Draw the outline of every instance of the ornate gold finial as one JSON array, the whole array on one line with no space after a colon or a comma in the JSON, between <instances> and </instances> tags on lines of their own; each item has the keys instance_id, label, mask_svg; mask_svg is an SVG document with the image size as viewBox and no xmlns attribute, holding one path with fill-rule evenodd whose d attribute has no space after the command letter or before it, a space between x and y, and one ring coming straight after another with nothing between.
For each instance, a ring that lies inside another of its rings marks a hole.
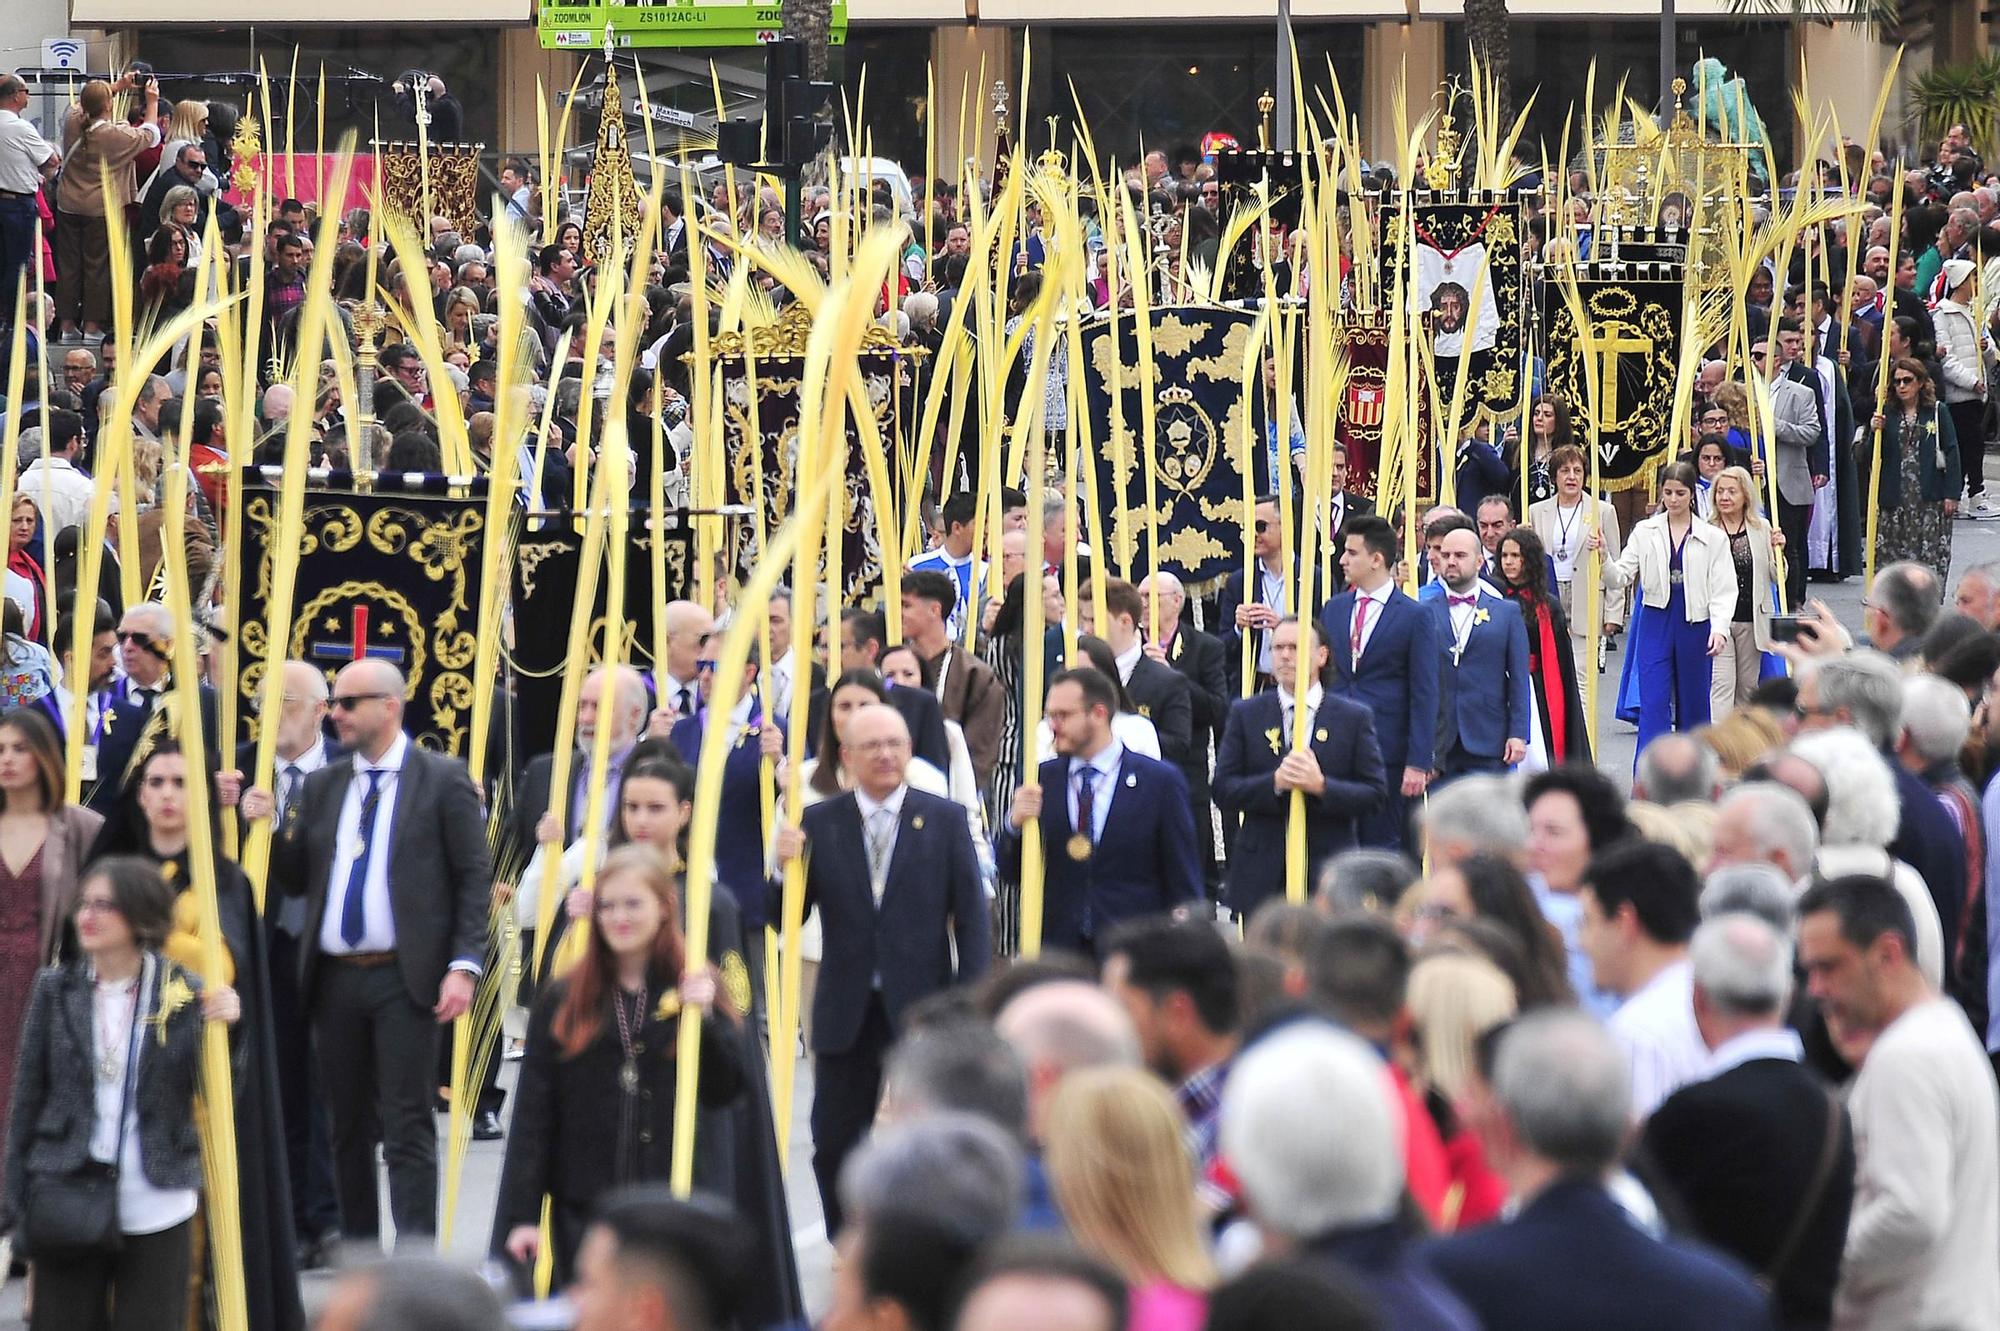
<instances>
[{"instance_id":1,"label":"ornate gold finial","mask_svg":"<svg viewBox=\"0 0 2000 1331\"><path fill-rule=\"evenodd\" d=\"M1277 101L1268 87L1258 98L1256 104L1260 116L1259 139L1259 151L1269 151L1271 146L1271 119Z\"/></svg>"},{"instance_id":2,"label":"ornate gold finial","mask_svg":"<svg viewBox=\"0 0 2000 1331\"><path fill-rule=\"evenodd\" d=\"M1443 103L1440 110L1435 155L1424 171L1425 184L1432 190L1446 190L1451 188L1458 174L1462 137L1455 127L1455 117L1451 111L1463 89L1455 78L1438 90Z\"/></svg>"},{"instance_id":3,"label":"ornate gold finial","mask_svg":"<svg viewBox=\"0 0 2000 1331\"><path fill-rule=\"evenodd\" d=\"M246 113L239 118L230 146L230 152L236 164L232 177L239 195L247 199L253 195L259 180L258 170L251 163L261 155L261 142L258 124L259 118L252 109L246 108Z\"/></svg>"},{"instance_id":4,"label":"ornate gold finial","mask_svg":"<svg viewBox=\"0 0 2000 1331\"><path fill-rule=\"evenodd\" d=\"M1677 103L1684 97L1687 89L1687 82L1684 78L1676 77L1671 85L1674 96Z\"/></svg>"}]
</instances>

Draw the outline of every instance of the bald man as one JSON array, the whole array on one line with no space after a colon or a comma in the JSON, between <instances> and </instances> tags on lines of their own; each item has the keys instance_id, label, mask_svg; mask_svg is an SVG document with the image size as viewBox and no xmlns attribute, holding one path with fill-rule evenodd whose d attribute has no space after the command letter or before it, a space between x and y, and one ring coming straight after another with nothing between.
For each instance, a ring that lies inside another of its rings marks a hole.
<instances>
[{"instance_id":1,"label":"bald man","mask_svg":"<svg viewBox=\"0 0 2000 1331\"><path fill-rule=\"evenodd\" d=\"M656 669L654 682L658 705L656 733L665 734L675 721L693 716L702 706L697 674L702 647L714 629L714 618L708 610L693 601L680 600L668 603L664 615L667 644L667 659L663 669Z\"/></svg>"},{"instance_id":2,"label":"bald man","mask_svg":"<svg viewBox=\"0 0 2000 1331\"><path fill-rule=\"evenodd\" d=\"M347 754L306 777L300 809L274 841L274 881L303 885L307 903L299 983L314 1030L330 1118L342 1235L350 1241L377 1242L380 1232L375 1147L379 1135L388 1169L391 1212L399 1242L420 1242L437 1231L437 1134L432 1112L439 1031L469 1008L485 955L491 875L480 796L462 763L414 744L402 728L407 684L398 669L382 660L360 660L341 669L330 696L334 726Z\"/></svg>"},{"instance_id":3,"label":"bald man","mask_svg":"<svg viewBox=\"0 0 2000 1331\"><path fill-rule=\"evenodd\" d=\"M567 846L581 835L585 820L593 747L601 739L608 747L602 821L608 826L616 809L621 771L647 719L648 700L644 677L630 666L599 667L588 672L579 694L567 798L552 818L550 805L553 753L531 758L516 781L510 845L500 867L503 876L524 866L539 842Z\"/></svg>"},{"instance_id":4,"label":"bald man","mask_svg":"<svg viewBox=\"0 0 2000 1331\"><path fill-rule=\"evenodd\" d=\"M925 997L982 974L989 956L988 910L965 812L957 803L910 788L904 776L911 756L909 732L900 712L876 703L852 713L844 723L841 749L848 789L807 809L800 828L781 831L777 847L783 859L806 857L806 906L818 909L825 940L813 1011L811 1042L816 1061L811 1122L816 1176L830 1234L839 1234L841 1215L837 1186L842 1164L870 1129L881 1094L884 1059L909 1008Z\"/></svg>"}]
</instances>

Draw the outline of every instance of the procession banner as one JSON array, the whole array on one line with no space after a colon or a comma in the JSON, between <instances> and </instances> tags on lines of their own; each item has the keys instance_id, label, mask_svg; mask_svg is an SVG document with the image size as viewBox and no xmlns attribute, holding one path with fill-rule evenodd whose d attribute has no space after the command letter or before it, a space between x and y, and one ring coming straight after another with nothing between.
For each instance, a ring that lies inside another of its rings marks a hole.
<instances>
[{"instance_id":1,"label":"procession banner","mask_svg":"<svg viewBox=\"0 0 2000 1331\"><path fill-rule=\"evenodd\" d=\"M1526 272L1521 249L1522 201L1515 194L1471 190L1459 192L1416 191L1410 200L1414 271L1411 289L1417 310L1431 317L1436 404L1453 402L1462 361L1468 377L1461 431L1483 416L1503 420L1519 415L1526 382L1521 374L1527 306ZM1385 283L1403 271L1402 227L1386 227L1382 253Z\"/></svg>"},{"instance_id":2,"label":"procession banner","mask_svg":"<svg viewBox=\"0 0 2000 1331\"><path fill-rule=\"evenodd\" d=\"M1120 329L1114 343L1127 357L1121 371L1122 427L1097 450L1094 494L1104 495L1110 548L1133 550L1132 569L1150 568L1149 524L1159 531L1159 567L1175 574L1193 591L1241 567L1244 482L1238 465L1238 431L1252 431L1255 486L1261 492L1269 486L1266 412L1242 398L1243 359L1256 319L1249 311L1219 308L1163 307L1151 311L1155 437L1142 443L1137 434L1143 427L1142 379L1135 359L1138 341L1131 328ZM1085 392L1094 421L1113 421L1109 388L1114 340L1110 319L1099 318L1083 329ZM1154 524L1147 523L1146 460L1142 446L1151 450L1158 504ZM1295 405L1290 418L1302 424L1304 417Z\"/></svg>"},{"instance_id":3,"label":"procession banner","mask_svg":"<svg viewBox=\"0 0 2000 1331\"><path fill-rule=\"evenodd\" d=\"M1372 499L1377 496L1385 420L1388 409L1388 373L1391 353L1390 316L1386 311L1360 311L1349 313L1335 331L1346 352L1348 375L1345 392L1337 405L1336 438L1346 453L1348 466L1347 491ZM1428 502L1433 492L1434 448L1419 449L1418 501ZM1428 440L1431 434L1432 404L1428 394L1418 394L1418 439Z\"/></svg>"},{"instance_id":4,"label":"procession banner","mask_svg":"<svg viewBox=\"0 0 2000 1331\"><path fill-rule=\"evenodd\" d=\"M558 517L521 535L516 546L510 587L514 634L509 656L513 672L520 753L549 752L556 733L564 673L573 666L566 658L569 629L576 598L583 542L580 522ZM625 585L618 602L620 633L624 635L624 659L637 670L650 670L654 663L653 607L692 595L694 562L691 525L673 513L666 516L663 534L667 586L656 600L649 533L650 513L633 508ZM612 599L607 579L598 577L587 660L574 666L583 670L608 658L607 607Z\"/></svg>"},{"instance_id":5,"label":"procession banner","mask_svg":"<svg viewBox=\"0 0 2000 1331\"><path fill-rule=\"evenodd\" d=\"M808 479L797 475L800 392L811 321L803 306L794 304L769 325L719 336L714 351L722 370L724 440L727 462L725 503L753 509L757 520L736 525L730 551L732 569L746 579L768 542L790 516L793 496ZM848 605L864 604L884 580L878 513L859 434L849 421L841 557L843 600ZM867 347L856 359L883 446L892 452L886 464L893 486L903 474L900 384L907 384L921 359L879 327L870 330ZM918 498L896 494L897 507Z\"/></svg>"},{"instance_id":6,"label":"procession banner","mask_svg":"<svg viewBox=\"0 0 2000 1331\"><path fill-rule=\"evenodd\" d=\"M417 741L444 753L464 758L474 691L471 675L479 610L478 559L485 533L483 485L407 492L379 488L369 493L332 487L344 474L320 472L308 488L297 565L291 638L278 656L305 661L333 676L346 663L363 658L385 660L405 674L407 728ZM255 738L263 673L273 653L267 634L279 496L265 472L253 468L244 478L243 559L230 562L238 582L230 596L241 631L239 679L241 739Z\"/></svg>"},{"instance_id":7,"label":"procession banner","mask_svg":"<svg viewBox=\"0 0 2000 1331\"><path fill-rule=\"evenodd\" d=\"M1604 490L1622 490L1650 484L1653 472L1674 453L1670 435L1682 310L1686 295L1681 267L1667 264L1587 265L1577 283L1588 325L1581 330L1557 283L1546 282L1543 316L1547 330L1547 391L1579 404L1590 402L1585 357L1595 359L1599 387L1597 400L1601 479ZM1587 433L1580 422L1579 438Z\"/></svg>"}]
</instances>

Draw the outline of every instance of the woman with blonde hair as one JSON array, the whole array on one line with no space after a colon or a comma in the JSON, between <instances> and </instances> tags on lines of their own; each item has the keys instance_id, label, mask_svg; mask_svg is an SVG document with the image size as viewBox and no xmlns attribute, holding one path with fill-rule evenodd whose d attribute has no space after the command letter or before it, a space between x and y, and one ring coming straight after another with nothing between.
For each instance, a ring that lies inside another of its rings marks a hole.
<instances>
[{"instance_id":1,"label":"woman with blonde hair","mask_svg":"<svg viewBox=\"0 0 2000 1331\"><path fill-rule=\"evenodd\" d=\"M1758 685L1763 653L1776 650L1769 633L1777 562L1786 542L1782 532L1773 528L1762 514L1758 489L1748 470L1730 465L1712 479L1710 521L1726 536L1736 577L1736 601L1721 653L1715 659L1710 678L1710 716L1721 716L1748 700Z\"/></svg>"},{"instance_id":2,"label":"woman with blonde hair","mask_svg":"<svg viewBox=\"0 0 2000 1331\"><path fill-rule=\"evenodd\" d=\"M77 103L65 116L62 132L64 165L56 191L57 216L56 241L58 270L57 311L64 332L101 332L112 316L107 217L124 226L124 214L135 198L132 160L161 141L157 124L158 82L148 75L143 82L142 121L130 126L113 117L114 94L141 86L138 75L127 73L114 84L94 79L83 86Z\"/></svg>"},{"instance_id":3,"label":"woman with blonde hair","mask_svg":"<svg viewBox=\"0 0 2000 1331\"><path fill-rule=\"evenodd\" d=\"M1506 1199L1506 1184L1486 1163L1478 1136L1463 1123L1457 1107L1476 1086L1479 1040L1493 1028L1512 1019L1519 1012L1515 986L1497 965L1484 957L1454 950L1425 954L1410 971L1407 1003L1417 1034L1418 1073L1444 1145L1451 1184L1445 1198L1443 1230L1449 1231L1484 1224L1498 1215Z\"/></svg>"},{"instance_id":4,"label":"woman with blonde hair","mask_svg":"<svg viewBox=\"0 0 2000 1331\"><path fill-rule=\"evenodd\" d=\"M1084 1251L1114 1268L1130 1290L1129 1331L1198 1331L1206 1316L1207 1294L1217 1274L1197 1224L1193 1169L1183 1140L1184 1120L1170 1092L1155 1078L1135 1068L1107 1067L1075 1071L1063 1080L1050 1105L1046 1161L1053 1196L1074 1239Z\"/></svg>"},{"instance_id":5,"label":"woman with blonde hair","mask_svg":"<svg viewBox=\"0 0 2000 1331\"><path fill-rule=\"evenodd\" d=\"M1715 752L1725 777L1732 782L1740 779L1745 770L1783 745L1785 737L1781 726L1767 709L1750 705L1738 705L1725 716L1696 732L1697 737Z\"/></svg>"},{"instance_id":6,"label":"woman with blonde hair","mask_svg":"<svg viewBox=\"0 0 2000 1331\"><path fill-rule=\"evenodd\" d=\"M1730 446L1743 453L1752 453L1753 436L1750 428L1748 392L1742 384L1734 381L1726 381L1717 387L1710 400L1713 405L1719 407L1726 413L1728 420L1727 436ZM1756 465L1761 474L1762 464L1760 460Z\"/></svg>"}]
</instances>

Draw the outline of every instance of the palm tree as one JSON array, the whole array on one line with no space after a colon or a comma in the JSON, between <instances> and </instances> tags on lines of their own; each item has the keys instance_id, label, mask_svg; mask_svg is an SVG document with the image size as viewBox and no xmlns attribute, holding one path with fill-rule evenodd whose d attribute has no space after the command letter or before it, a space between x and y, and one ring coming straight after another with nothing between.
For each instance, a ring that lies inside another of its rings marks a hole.
<instances>
[{"instance_id":1,"label":"palm tree","mask_svg":"<svg viewBox=\"0 0 2000 1331\"><path fill-rule=\"evenodd\" d=\"M799 39L803 44L807 79L821 81L826 80L830 38L831 0L781 0L783 35Z\"/></svg>"},{"instance_id":2,"label":"palm tree","mask_svg":"<svg viewBox=\"0 0 2000 1331\"><path fill-rule=\"evenodd\" d=\"M1509 17L1507 0L1463 0L1463 13L1467 39L1473 55L1496 94L1494 122L1503 132L1512 119L1510 76Z\"/></svg>"}]
</instances>

